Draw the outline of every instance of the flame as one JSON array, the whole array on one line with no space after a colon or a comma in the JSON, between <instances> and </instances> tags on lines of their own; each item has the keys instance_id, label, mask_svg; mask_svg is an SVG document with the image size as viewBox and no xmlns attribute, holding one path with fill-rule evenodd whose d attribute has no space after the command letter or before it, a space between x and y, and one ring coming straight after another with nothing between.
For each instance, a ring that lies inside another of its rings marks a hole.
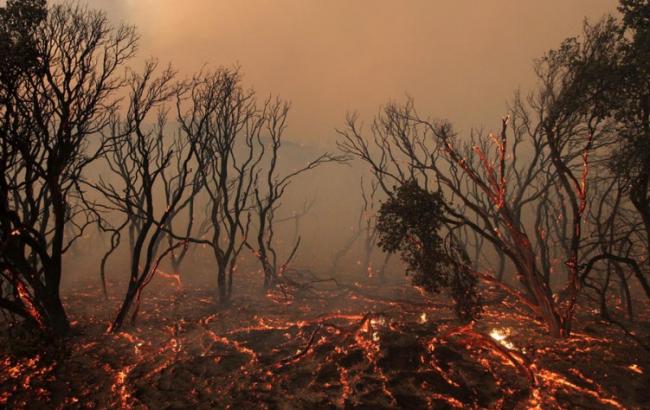
<instances>
[{"instance_id":1,"label":"flame","mask_svg":"<svg viewBox=\"0 0 650 410\"><path fill-rule=\"evenodd\" d=\"M493 328L490 332L490 337L497 342L502 346L509 350L517 350L513 343L507 340L511 333L511 330L508 328Z\"/></svg>"},{"instance_id":2,"label":"flame","mask_svg":"<svg viewBox=\"0 0 650 410\"><path fill-rule=\"evenodd\" d=\"M384 317L380 316L381 317L378 317L370 319L369 324L370 322L371 327L375 328L376 327L383 327L386 325L386 321Z\"/></svg>"}]
</instances>

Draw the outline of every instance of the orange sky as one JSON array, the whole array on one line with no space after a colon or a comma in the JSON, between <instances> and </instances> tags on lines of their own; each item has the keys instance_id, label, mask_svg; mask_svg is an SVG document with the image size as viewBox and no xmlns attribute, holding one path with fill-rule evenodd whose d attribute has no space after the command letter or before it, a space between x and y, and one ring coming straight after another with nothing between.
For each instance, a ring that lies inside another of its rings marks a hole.
<instances>
[{"instance_id":1,"label":"orange sky","mask_svg":"<svg viewBox=\"0 0 650 410\"><path fill-rule=\"evenodd\" d=\"M462 130L474 125L485 125L488 129L498 126L499 119L505 112L505 101L519 85L525 88L532 85L532 60L568 36L577 34L585 17L595 19L616 9L616 0L393 0L87 0L92 6L106 9L112 17L137 25L142 35L141 58L153 56L170 61L185 74L204 65L241 65L247 85L252 86L262 94L273 93L291 101L293 105L289 131L290 137L329 145L336 137L334 128L342 126L346 111L357 110L365 119L376 112L378 106L390 99L402 99L406 93L414 96L419 112L450 119Z\"/></svg>"}]
</instances>

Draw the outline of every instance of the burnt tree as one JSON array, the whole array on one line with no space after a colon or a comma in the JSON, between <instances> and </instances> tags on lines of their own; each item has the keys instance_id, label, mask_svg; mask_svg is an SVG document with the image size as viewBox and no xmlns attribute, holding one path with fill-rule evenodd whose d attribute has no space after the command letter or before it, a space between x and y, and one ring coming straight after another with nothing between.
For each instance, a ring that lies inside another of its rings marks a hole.
<instances>
[{"instance_id":1,"label":"burnt tree","mask_svg":"<svg viewBox=\"0 0 650 410\"><path fill-rule=\"evenodd\" d=\"M119 330L128 314L132 310L132 322L136 318L142 291L153 278L162 259L178 248L187 246L188 238L170 243L161 252L160 247L172 219L189 204L200 188L195 177L196 142L183 133L175 131L173 126L168 126L167 113L170 103L180 100L185 87L175 81L175 72L169 67L156 76L157 62L151 61L146 63L142 73L132 72L129 76L129 107L124 119L115 116L109 137L110 145L104 161L111 171L110 178L102 178L93 186L102 196L102 202L94 203L95 207L122 214L126 222L137 221L139 229L135 231L133 248L131 254L129 282L123 302L111 327L113 331Z\"/></svg>"},{"instance_id":2,"label":"burnt tree","mask_svg":"<svg viewBox=\"0 0 650 410\"><path fill-rule=\"evenodd\" d=\"M274 241L275 211L280 207L282 198L291 182L294 178L323 164L329 162L342 160L342 158L332 156L328 154L323 154L310 161L305 165L283 175L279 175L280 154L290 105L277 100L273 102L267 102L264 111L266 115L264 120L265 140L261 140L263 151L269 152L264 155L264 161L259 176L255 178L253 185L254 197L253 206L257 228L256 241L252 244L246 244L252 249L259 260L264 274L264 288L269 289L274 286L295 254L300 243L300 237L297 236L286 260L280 264Z\"/></svg>"},{"instance_id":3,"label":"burnt tree","mask_svg":"<svg viewBox=\"0 0 650 410\"><path fill-rule=\"evenodd\" d=\"M201 148L197 153L198 171L206 195L207 219L203 225L207 230L206 234L210 239L201 241L212 249L217 264L216 271L218 290L218 299L221 304L228 304L232 294L233 275L241 252L246 243L250 228L254 182L258 175L263 154L261 136L265 121L265 112L257 106L254 93L242 88L239 71L232 69L222 69L197 75L191 83L186 101L177 107L182 130Z\"/></svg>"},{"instance_id":4,"label":"burnt tree","mask_svg":"<svg viewBox=\"0 0 650 410\"><path fill-rule=\"evenodd\" d=\"M134 54L137 38L133 28L128 26L112 27L104 14L76 5L57 5L45 10L44 1L17 2L10 1L0 12L2 59L2 80L0 103L0 128L2 135L0 198L2 297L2 307L28 319L46 331L56 334L65 333L70 327L58 292L63 272L63 255L89 224L93 214L81 207L79 183L85 169L103 153L105 146L98 136L107 126L118 105L117 91L123 86L120 68Z\"/></svg>"}]
</instances>

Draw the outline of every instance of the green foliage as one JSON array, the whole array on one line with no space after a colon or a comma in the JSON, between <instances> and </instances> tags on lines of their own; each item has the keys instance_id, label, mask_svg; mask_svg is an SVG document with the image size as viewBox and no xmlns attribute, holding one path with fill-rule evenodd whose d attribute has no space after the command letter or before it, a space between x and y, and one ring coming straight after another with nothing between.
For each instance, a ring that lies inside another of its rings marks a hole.
<instances>
[{"instance_id":1,"label":"green foliage","mask_svg":"<svg viewBox=\"0 0 650 410\"><path fill-rule=\"evenodd\" d=\"M460 249L454 246L448 246L439 233L445 221L444 200L440 192L430 192L421 188L416 181L410 181L396 188L393 196L383 203L379 211L377 226L379 234L379 245L385 252L394 253L400 251L402 261L407 262L407 274L411 275L413 283L431 293L439 293L442 288L448 288L455 302L456 314L463 320L470 320L478 316L481 311L480 297L477 291L477 278L472 273Z\"/></svg>"}]
</instances>

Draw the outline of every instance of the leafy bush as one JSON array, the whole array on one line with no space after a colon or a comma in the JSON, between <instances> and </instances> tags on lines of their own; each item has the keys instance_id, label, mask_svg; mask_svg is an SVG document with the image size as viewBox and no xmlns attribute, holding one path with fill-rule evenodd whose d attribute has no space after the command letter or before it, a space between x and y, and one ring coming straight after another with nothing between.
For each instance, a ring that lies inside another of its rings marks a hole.
<instances>
[{"instance_id":1,"label":"leafy bush","mask_svg":"<svg viewBox=\"0 0 650 410\"><path fill-rule=\"evenodd\" d=\"M431 293L439 293L442 288L448 288L455 303L456 313L461 320L468 321L477 317L481 311L481 303L477 288L477 278L472 272L458 244L447 244L440 233L445 221L444 200L440 192L430 192L421 188L416 181L409 181L396 188L393 196L381 205L378 216L379 245L385 252L394 253L399 251L402 259L407 265L407 274L411 275L413 284L421 287Z\"/></svg>"}]
</instances>

